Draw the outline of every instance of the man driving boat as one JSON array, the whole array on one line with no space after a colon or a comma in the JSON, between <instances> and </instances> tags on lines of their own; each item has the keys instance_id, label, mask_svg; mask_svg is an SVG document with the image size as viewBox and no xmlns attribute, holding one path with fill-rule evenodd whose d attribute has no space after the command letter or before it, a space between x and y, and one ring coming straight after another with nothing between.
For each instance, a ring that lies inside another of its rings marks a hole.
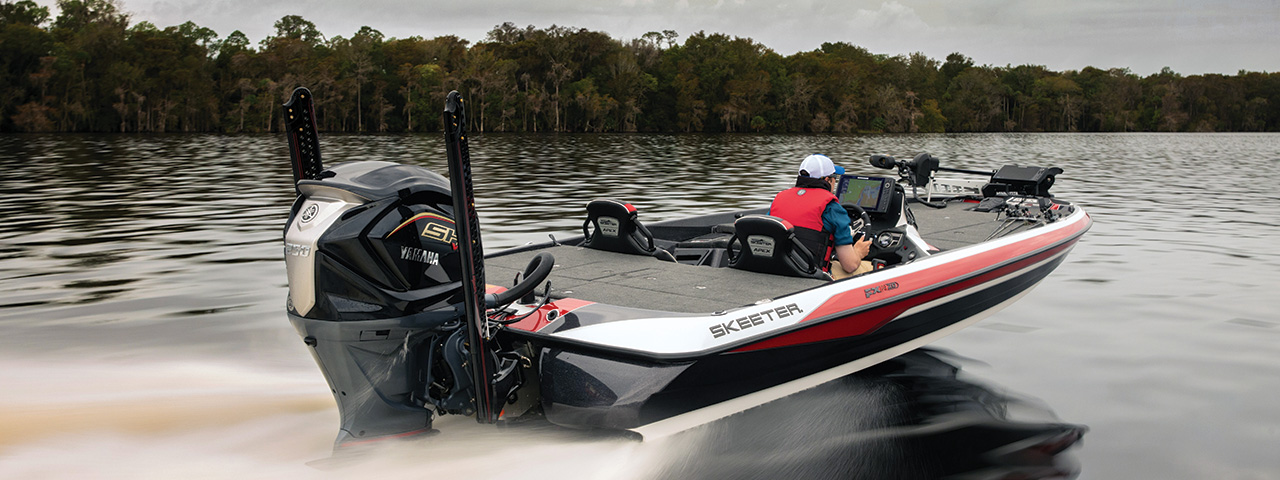
<instances>
[{"instance_id":1,"label":"man driving boat","mask_svg":"<svg viewBox=\"0 0 1280 480\"><path fill-rule=\"evenodd\" d=\"M836 280L871 271L872 263L862 260L869 254L870 240L862 237L855 244L848 214L833 192L844 169L834 165L829 157L819 154L813 154L806 157L801 163L795 187L783 191L777 194L770 207L769 215L781 218L795 226L796 237L816 257L820 257L823 270L829 272Z\"/></svg>"}]
</instances>

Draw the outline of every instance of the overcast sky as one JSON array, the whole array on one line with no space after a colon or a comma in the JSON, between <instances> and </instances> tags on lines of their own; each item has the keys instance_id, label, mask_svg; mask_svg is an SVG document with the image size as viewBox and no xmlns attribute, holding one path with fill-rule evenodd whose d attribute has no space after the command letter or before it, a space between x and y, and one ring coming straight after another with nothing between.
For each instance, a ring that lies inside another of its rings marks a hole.
<instances>
[{"instance_id":1,"label":"overcast sky","mask_svg":"<svg viewBox=\"0 0 1280 480\"><path fill-rule=\"evenodd\" d=\"M1280 0L783 0L774 2L747 0L479 0L467 1L407 0L116 0L134 23L147 20L162 28L190 20L223 36L240 29L255 43L274 32L273 22L286 15L299 15L312 22L324 35L349 37L362 26L369 26L390 37L455 35L476 42L496 25L506 22L545 28L553 24L606 32L615 39L630 40L650 31L676 30L681 40L697 30L750 38L784 55L817 49L823 42L843 41L864 47L873 53L895 55L920 52L941 61L951 52L962 52L980 65L1044 65L1055 71L1078 70L1088 65L1100 68L1125 67L1140 75L1155 73L1167 66L1182 74L1220 73L1233 74L1240 70L1280 72ZM36 0L43 5L54 5L56 0Z\"/></svg>"}]
</instances>

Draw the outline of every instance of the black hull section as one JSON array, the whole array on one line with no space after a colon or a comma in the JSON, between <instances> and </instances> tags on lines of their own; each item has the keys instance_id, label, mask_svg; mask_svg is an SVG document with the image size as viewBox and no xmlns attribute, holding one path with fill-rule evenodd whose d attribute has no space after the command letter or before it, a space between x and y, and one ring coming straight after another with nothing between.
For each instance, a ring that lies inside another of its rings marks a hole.
<instances>
[{"instance_id":1,"label":"black hull section","mask_svg":"<svg viewBox=\"0 0 1280 480\"><path fill-rule=\"evenodd\" d=\"M588 355L559 348L544 348L541 357L542 401L547 419L558 425L581 428L634 429L847 365L899 347L908 346L894 356L931 341L934 333L977 320L1031 289L1062 262L1073 241L1040 253L1004 269L1013 269L1002 277L999 269L875 308L900 308L903 302L923 307L898 318L869 334L783 347L754 350L739 349L685 362L647 361L592 352Z\"/></svg>"}]
</instances>

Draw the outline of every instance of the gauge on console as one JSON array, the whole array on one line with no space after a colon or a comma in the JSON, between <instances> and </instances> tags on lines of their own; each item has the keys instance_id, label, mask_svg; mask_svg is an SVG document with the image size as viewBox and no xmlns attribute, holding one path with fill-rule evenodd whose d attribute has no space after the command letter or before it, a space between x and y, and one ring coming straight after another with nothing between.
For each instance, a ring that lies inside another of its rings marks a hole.
<instances>
[{"instance_id":1,"label":"gauge on console","mask_svg":"<svg viewBox=\"0 0 1280 480\"><path fill-rule=\"evenodd\" d=\"M887 232L883 232L876 238L876 244L881 248L888 248L892 246L894 242L894 237L891 233Z\"/></svg>"}]
</instances>

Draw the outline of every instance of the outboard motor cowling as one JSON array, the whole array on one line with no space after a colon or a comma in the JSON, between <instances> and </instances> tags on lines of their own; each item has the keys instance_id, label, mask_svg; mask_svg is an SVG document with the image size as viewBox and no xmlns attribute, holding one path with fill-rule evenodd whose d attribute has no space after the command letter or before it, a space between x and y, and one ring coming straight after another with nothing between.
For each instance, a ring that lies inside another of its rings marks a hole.
<instances>
[{"instance_id":1,"label":"outboard motor cowling","mask_svg":"<svg viewBox=\"0 0 1280 480\"><path fill-rule=\"evenodd\" d=\"M290 289L290 312L303 317L328 320L364 320L399 317L414 313L443 309L460 302L460 270L448 180L421 167L382 162L354 162L338 165L317 179L298 181L299 197L292 210L285 236L285 250Z\"/></svg>"}]
</instances>

